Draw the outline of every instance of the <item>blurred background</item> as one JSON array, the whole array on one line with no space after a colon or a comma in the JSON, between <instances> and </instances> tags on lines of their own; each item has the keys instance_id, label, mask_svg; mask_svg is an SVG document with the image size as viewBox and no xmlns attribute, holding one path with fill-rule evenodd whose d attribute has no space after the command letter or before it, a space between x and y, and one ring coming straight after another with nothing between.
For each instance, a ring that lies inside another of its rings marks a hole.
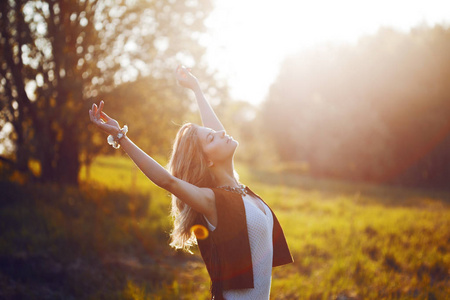
<instances>
[{"instance_id":1,"label":"blurred background","mask_svg":"<svg viewBox=\"0 0 450 300\"><path fill-rule=\"evenodd\" d=\"M165 166L177 129L185 122L200 122L193 95L176 84L173 73L179 63L191 68L229 133L241 142L235 158L242 182L259 188L258 192L274 208L285 229L296 263L274 274L273 299L320 299L417 298L440 299L449 293L450 104L450 3L446 1L346 1L127 0L7 0L0 2L0 233L0 298L28 297L35 298L199 299L208 298L208 278L199 256L173 252L167 244L171 221L168 216L170 197L143 177L122 151L115 151L106 142L106 136L89 123L88 111L92 104L105 100L105 112L130 128L128 136L145 151Z\"/></svg>"}]
</instances>

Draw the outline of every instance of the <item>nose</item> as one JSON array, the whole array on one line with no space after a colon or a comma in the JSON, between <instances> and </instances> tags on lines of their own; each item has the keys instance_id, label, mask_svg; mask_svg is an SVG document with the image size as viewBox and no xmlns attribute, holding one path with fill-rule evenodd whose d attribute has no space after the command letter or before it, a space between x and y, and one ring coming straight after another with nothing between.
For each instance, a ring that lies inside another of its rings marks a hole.
<instances>
[{"instance_id":1,"label":"nose","mask_svg":"<svg viewBox=\"0 0 450 300\"><path fill-rule=\"evenodd\" d=\"M226 134L225 130L220 130L222 131L218 131L219 136L223 138Z\"/></svg>"}]
</instances>

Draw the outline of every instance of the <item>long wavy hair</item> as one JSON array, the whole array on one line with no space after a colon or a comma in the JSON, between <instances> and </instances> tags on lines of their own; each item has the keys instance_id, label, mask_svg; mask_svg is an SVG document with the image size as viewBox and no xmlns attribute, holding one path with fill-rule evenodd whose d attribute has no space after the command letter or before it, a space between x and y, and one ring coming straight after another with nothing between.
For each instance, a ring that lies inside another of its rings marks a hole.
<instances>
[{"instance_id":1,"label":"long wavy hair","mask_svg":"<svg viewBox=\"0 0 450 300\"><path fill-rule=\"evenodd\" d=\"M175 139L171 156L168 166L169 171L173 176L199 187L214 187L214 179L212 174L209 169L207 158L203 151L202 146L197 134L199 126L191 123L187 123L180 128ZM172 231L170 235L171 239L170 246L190 252L190 247L197 244L196 237L192 234L191 228L200 214L173 195L172 195L171 215L174 222Z\"/></svg>"}]
</instances>

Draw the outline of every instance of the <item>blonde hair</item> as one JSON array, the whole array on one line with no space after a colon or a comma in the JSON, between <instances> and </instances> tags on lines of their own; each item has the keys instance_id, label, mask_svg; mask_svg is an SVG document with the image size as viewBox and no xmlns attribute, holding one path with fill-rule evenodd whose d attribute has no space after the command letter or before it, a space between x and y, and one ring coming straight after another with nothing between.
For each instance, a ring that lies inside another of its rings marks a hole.
<instances>
[{"instance_id":1,"label":"blonde hair","mask_svg":"<svg viewBox=\"0 0 450 300\"><path fill-rule=\"evenodd\" d=\"M208 162L204 153L199 139L197 133L199 126L191 123L187 123L180 128L175 139L171 157L168 166L169 171L173 176L199 187L213 187L214 179L208 167ZM171 239L170 246L190 252L190 247L197 244L195 237L191 232L191 228L200 214L172 194L172 200L171 215L174 221L173 229L170 235Z\"/></svg>"}]
</instances>

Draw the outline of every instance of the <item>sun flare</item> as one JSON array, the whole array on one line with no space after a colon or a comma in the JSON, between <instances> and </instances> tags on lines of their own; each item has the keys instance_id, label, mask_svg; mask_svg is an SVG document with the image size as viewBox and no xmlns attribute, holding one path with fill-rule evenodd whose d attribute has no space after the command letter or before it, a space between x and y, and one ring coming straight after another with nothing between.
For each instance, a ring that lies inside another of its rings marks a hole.
<instances>
[{"instance_id":1,"label":"sun flare","mask_svg":"<svg viewBox=\"0 0 450 300\"><path fill-rule=\"evenodd\" d=\"M374 33L383 26L405 31L421 23L432 24L449 22L450 2L445 0L395 1L386 0L370 1L345 0L341 1L324 0L312 1L273 0L216 0L215 7L206 24L210 29L209 34L201 41L208 49L207 59L214 69L218 69L229 82L234 97L254 103L262 101L270 84L277 75L280 62L289 54L322 43L355 43L360 36Z\"/></svg>"}]
</instances>

